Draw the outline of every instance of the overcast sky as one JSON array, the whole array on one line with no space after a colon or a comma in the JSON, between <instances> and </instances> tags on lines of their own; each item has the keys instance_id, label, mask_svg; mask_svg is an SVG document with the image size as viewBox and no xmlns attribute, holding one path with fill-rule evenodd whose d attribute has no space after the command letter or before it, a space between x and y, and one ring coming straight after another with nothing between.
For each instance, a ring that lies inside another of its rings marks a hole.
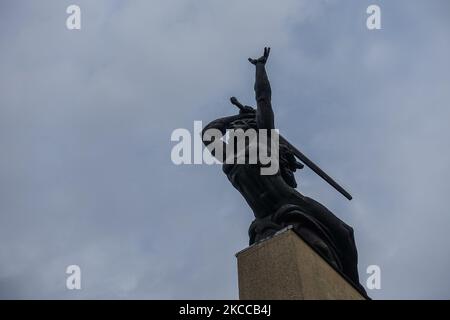
<instances>
[{"instance_id":1,"label":"overcast sky","mask_svg":"<svg viewBox=\"0 0 450 320\"><path fill-rule=\"evenodd\" d=\"M448 201L450 174L450 61L450 2L446 0L383 1L375 0L197 1L121 1L117 0L77 1L0 1L0 298L147 298L234 299L238 297L235 253L248 245L247 229L254 216L239 193L233 188L219 166L195 165L175 166L170 159L172 131L177 128L193 129L194 120L208 121L237 112L227 101L231 94L254 106L253 80L254 70L246 58L259 56L265 44L273 47L267 69L272 85L276 125L283 134L351 192L355 199L349 202L309 170L298 173L299 191L321 202L355 229L361 281L365 285L367 265L380 265L382 289L367 291L374 298L450 298L450 218ZM366 28L366 7L372 3L382 6L382 30L370 31ZM65 286L67 265L78 264L82 271L82 291L68 291ZM82 30L66 30L66 7L72 3L81 6Z\"/></svg>"}]
</instances>

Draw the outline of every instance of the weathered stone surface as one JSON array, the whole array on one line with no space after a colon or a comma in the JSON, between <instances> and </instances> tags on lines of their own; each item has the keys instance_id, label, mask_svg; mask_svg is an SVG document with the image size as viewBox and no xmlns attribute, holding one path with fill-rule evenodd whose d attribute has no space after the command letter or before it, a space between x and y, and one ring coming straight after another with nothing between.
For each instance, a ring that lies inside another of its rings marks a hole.
<instances>
[{"instance_id":1,"label":"weathered stone surface","mask_svg":"<svg viewBox=\"0 0 450 320\"><path fill-rule=\"evenodd\" d=\"M357 290L294 232L287 229L268 239L247 248L236 254L238 264L239 294L239 299L297 299L301 300L320 299L334 299L357 300L365 299Z\"/></svg>"}]
</instances>

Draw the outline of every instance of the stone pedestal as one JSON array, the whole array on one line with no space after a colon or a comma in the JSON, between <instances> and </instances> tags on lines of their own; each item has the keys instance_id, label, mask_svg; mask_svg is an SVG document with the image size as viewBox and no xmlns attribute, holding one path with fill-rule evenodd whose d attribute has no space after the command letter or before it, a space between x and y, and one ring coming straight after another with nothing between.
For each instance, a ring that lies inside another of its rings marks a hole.
<instances>
[{"instance_id":1,"label":"stone pedestal","mask_svg":"<svg viewBox=\"0 0 450 320\"><path fill-rule=\"evenodd\" d=\"M320 256L292 230L286 229L272 237L249 247L236 254L238 266L239 298L244 300L253 299L285 299L296 300L329 299L361 300L365 298L339 273Z\"/></svg>"}]
</instances>

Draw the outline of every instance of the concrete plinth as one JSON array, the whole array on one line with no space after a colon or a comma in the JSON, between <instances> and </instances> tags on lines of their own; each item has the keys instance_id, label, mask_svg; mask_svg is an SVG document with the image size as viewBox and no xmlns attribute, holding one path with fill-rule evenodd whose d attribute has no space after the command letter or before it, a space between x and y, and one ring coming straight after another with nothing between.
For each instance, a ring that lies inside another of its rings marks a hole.
<instances>
[{"instance_id":1,"label":"concrete plinth","mask_svg":"<svg viewBox=\"0 0 450 320\"><path fill-rule=\"evenodd\" d=\"M236 254L238 266L239 299L285 299L296 300L329 299L361 300L365 298L340 274L321 257L292 230L287 229L268 239L247 248Z\"/></svg>"}]
</instances>

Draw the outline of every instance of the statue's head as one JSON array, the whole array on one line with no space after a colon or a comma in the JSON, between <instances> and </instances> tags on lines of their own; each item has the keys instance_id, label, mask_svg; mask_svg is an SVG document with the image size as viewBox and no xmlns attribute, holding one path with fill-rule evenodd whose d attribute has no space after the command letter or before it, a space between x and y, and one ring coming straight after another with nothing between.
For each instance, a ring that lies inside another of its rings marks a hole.
<instances>
[{"instance_id":1,"label":"statue's head","mask_svg":"<svg viewBox=\"0 0 450 320\"><path fill-rule=\"evenodd\" d=\"M279 146L279 157L280 173L284 181L291 187L296 188L297 184L294 173L297 169L301 169L303 167L296 159L294 154L290 148L286 145L280 141ZM231 129L235 130L240 129L245 130L249 129L253 129L258 130L256 119L256 114L253 108L249 107L248 112L239 111L239 118L233 121L228 124L227 129Z\"/></svg>"}]
</instances>

